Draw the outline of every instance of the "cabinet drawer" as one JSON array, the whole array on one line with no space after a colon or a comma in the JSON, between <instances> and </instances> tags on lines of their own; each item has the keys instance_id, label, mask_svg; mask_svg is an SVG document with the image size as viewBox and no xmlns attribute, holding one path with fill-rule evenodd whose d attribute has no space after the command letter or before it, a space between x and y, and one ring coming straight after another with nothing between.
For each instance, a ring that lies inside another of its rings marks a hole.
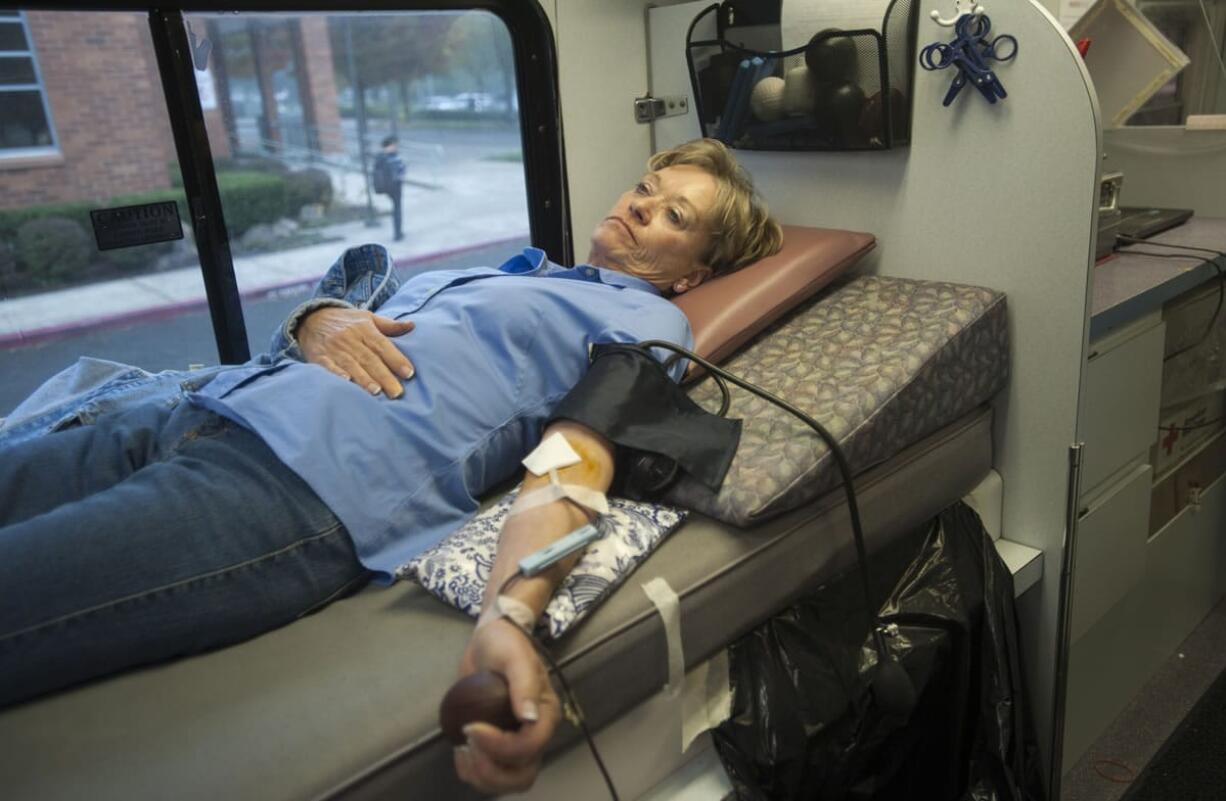
<instances>
[{"instance_id":1,"label":"cabinet drawer","mask_svg":"<svg viewBox=\"0 0 1226 801\"><path fill-rule=\"evenodd\" d=\"M1165 327L1158 323L1137 334L1100 351L1093 344L1086 371L1085 394L1079 437L1085 444L1082 478L1082 491L1089 492L1136 457L1147 453L1157 434L1161 386L1163 348Z\"/></svg>"},{"instance_id":2,"label":"cabinet drawer","mask_svg":"<svg viewBox=\"0 0 1226 801\"><path fill-rule=\"evenodd\" d=\"M1222 521L1226 519L1226 478L1221 478L1203 492L1201 509L1186 508L1145 545L1145 570L1142 583L1103 615L1070 649L1065 734L1064 766L1072 766L1101 734L1226 593L1226 550L1222 546Z\"/></svg>"},{"instance_id":3,"label":"cabinet drawer","mask_svg":"<svg viewBox=\"0 0 1226 801\"><path fill-rule=\"evenodd\" d=\"M1141 583L1144 575L1151 492L1152 468L1148 465L1141 465L1106 493L1079 521L1075 556L1070 641L1075 642L1117 602Z\"/></svg>"}]
</instances>

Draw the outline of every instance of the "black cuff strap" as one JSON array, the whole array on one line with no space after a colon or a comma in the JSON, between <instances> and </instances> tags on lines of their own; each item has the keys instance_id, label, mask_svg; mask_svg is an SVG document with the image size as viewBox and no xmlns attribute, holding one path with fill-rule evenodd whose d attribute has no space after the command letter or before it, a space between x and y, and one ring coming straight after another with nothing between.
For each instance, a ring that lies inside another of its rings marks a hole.
<instances>
[{"instance_id":1,"label":"black cuff strap","mask_svg":"<svg viewBox=\"0 0 1226 801\"><path fill-rule=\"evenodd\" d=\"M550 420L567 419L583 424L619 445L616 484L619 494L640 498L666 488L678 468L712 490L717 492L735 455L741 431L741 422L709 414L691 400L650 353L631 345L597 345L592 348L591 364L586 375L559 404ZM664 459L643 459L643 454L651 454Z\"/></svg>"}]
</instances>

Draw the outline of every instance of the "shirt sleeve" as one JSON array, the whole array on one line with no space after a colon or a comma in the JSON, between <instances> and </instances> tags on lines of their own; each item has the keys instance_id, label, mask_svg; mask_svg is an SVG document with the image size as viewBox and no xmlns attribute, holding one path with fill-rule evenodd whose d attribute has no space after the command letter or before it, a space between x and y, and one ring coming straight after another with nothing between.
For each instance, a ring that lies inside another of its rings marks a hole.
<instances>
[{"instance_id":1,"label":"shirt sleeve","mask_svg":"<svg viewBox=\"0 0 1226 801\"><path fill-rule=\"evenodd\" d=\"M628 315L616 325L607 328L596 337L595 342L629 344L652 340L669 342L687 349L693 349L693 337L688 320L680 309L670 302L661 298L658 302L636 314ZM672 360L669 371L674 380L681 380L689 361L683 357L673 359L674 352L660 347L652 351L657 359L667 364Z\"/></svg>"},{"instance_id":2,"label":"shirt sleeve","mask_svg":"<svg viewBox=\"0 0 1226 801\"><path fill-rule=\"evenodd\" d=\"M306 315L321 307L357 308L375 312L398 291L401 285L389 255L381 245L366 244L346 249L316 285L312 298L297 307L274 333L267 353L259 357L269 364L285 357L304 362L296 336L297 328Z\"/></svg>"}]
</instances>

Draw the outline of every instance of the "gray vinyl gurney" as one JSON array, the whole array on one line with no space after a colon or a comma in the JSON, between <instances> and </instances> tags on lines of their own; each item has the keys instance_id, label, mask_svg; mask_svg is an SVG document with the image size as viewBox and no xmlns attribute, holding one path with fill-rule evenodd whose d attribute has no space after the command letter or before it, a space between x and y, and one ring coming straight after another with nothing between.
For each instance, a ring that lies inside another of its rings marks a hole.
<instances>
[{"instance_id":1,"label":"gray vinyl gurney","mask_svg":"<svg viewBox=\"0 0 1226 801\"><path fill-rule=\"evenodd\" d=\"M368 589L293 624L232 647L104 679L0 712L0 793L15 799L452 799L477 797L454 778L451 749L437 727L438 702L452 682L473 621L409 582ZM783 292L793 294L750 322L718 319L736 330L705 350L719 358L752 336L725 366L813 414L840 440L857 475L856 488L870 553L912 529L976 487L993 467L991 400L1007 381L1009 351L1004 296L978 287L865 275L845 277L781 315L782 309L826 279L802 277ZM680 597L683 651L687 665L699 664L802 594L853 565L854 552L840 479L824 446L802 424L758 399L734 389L729 416L745 420L740 447L718 496L696 485L677 485L670 500L696 510L597 610L553 647L592 727L598 728L660 690L669 677L663 623L639 584L661 576ZM783 262L835 232L787 228ZM714 297L709 308L686 309L698 332L714 318L738 313ZM717 389L705 378L690 393L709 409L718 405ZM872 246L872 238L862 235L839 251L848 263ZM563 724L550 753L574 745L578 732Z\"/></svg>"}]
</instances>

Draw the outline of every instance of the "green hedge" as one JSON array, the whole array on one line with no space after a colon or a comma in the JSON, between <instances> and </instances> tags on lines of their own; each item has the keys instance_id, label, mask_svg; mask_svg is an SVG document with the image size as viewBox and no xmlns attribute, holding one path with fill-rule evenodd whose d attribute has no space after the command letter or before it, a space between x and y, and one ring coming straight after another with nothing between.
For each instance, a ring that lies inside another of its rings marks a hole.
<instances>
[{"instance_id":1,"label":"green hedge","mask_svg":"<svg viewBox=\"0 0 1226 801\"><path fill-rule=\"evenodd\" d=\"M297 208L290 210L286 182L283 177L269 173L249 171L221 173L217 177L225 216L231 236L238 236L257 223L270 223L297 212ZM89 213L91 209L118 207L171 200L176 201L184 227L190 226L186 199L181 189L165 189L115 196L99 202L73 202L41 205L18 209L0 210L0 242L10 243L15 241L17 230L24 222L45 217L60 217L77 221L88 231L93 231Z\"/></svg>"},{"instance_id":2,"label":"green hedge","mask_svg":"<svg viewBox=\"0 0 1226 801\"><path fill-rule=\"evenodd\" d=\"M315 167L285 174L288 207L295 212L305 205L318 203L326 207L330 206L333 196L331 176L324 170Z\"/></svg>"},{"instance_id":3,"label":"green hedge","mask_svg":"<svg viewBox=\"0 0 1226 801\"><path fill-rule=\"evenodd\" d=\"M239 236L253 226L260 223L272 223L283 217L295 217L299 208L291 207L287 184L284 177L266 172L232 172L217 174L224 215L231 237Z\"/></svg>"},{"instance_id":4,"label":"green hedge","mask_svg":"<svg viewBox=\"0 0 1226 801\"><path fill-rule=\"evenodd\" d=\"M121 195L96 202L78 201L0 211L0 280L29 289L46 289L115 274L147 271L160 256L173 250L174 242L161 243L97 252L92 235L91 210L168 201L175 201L185 230L191 225L184 193L180 186L167 189ZM321 169L310 169L287 173L270 172L253 165L250 169L224 171L217 174L224 214L231 238L236 239L253 226L295 216L306 203L330 204L333 190L329 174ZM86 265L80 264L84 253Z\"/></svg>"},{"instance_id":5,"label":"green hedge","mask_svg":"<svg viewBox=\"0 0 1226 801\"><path fill-rule=\"evenodd\" d=\"M93 243L89 234L75 221L60 217L43 217L26 223L20 227L14 251L18 265L22 265L45 281L54 282L70 278L87 267L92 257Z\"/></svg>"}]
</instances>

